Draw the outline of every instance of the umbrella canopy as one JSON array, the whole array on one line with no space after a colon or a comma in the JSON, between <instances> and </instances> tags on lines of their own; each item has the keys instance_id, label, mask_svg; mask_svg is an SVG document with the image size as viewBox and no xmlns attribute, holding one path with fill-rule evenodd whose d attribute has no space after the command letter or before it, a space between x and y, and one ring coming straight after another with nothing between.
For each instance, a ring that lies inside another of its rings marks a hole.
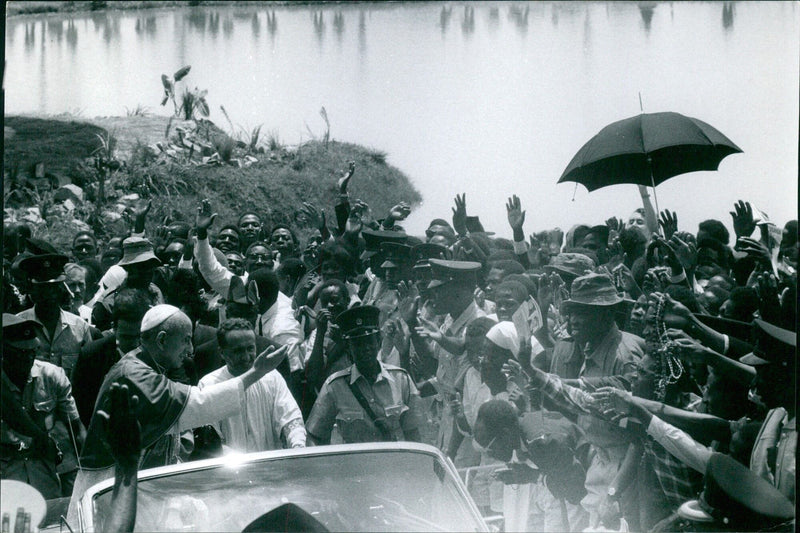
<instances>
[{"instance_id":1,"label":"umbrella canopy","mask_svg":"<svg viewBox=\"0 0 800 533\"><path fill-rule=\"evenodd\" d=\"M741 149L716 129L702 121L673 112L642 114L610 124L604 128L581 148L568 165L558 182L572 181L583 184L590 192L606 186L627 183L654 187L674 176L689 172L705 170L717 170L721 159L733 153L742 153Z\"/></svg>"}]
</instances>

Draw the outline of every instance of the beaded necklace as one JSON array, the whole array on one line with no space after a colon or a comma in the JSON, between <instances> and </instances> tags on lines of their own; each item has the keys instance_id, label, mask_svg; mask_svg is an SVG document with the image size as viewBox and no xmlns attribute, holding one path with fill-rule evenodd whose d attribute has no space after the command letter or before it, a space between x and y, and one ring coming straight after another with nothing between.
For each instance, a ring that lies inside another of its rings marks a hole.
<instances>
[{"instance_id":1,"label":"beaded necklace","mask_svg":"<svg viewBox=\"0 0 800 533\"><path fill-rule=\"evenodd\" d=\"M662 295L655 301L655 309L652 315L652 326L648 341L653 346L657 346L655 351L659 364L658 377L656 381L655 394L656 400L663 401L666 395L666 387L676 383L684 373L684 367L680 358L680 346L668 337L667 330L663 317L666 305L666 297Z\"/></svg>"}]
</instances>

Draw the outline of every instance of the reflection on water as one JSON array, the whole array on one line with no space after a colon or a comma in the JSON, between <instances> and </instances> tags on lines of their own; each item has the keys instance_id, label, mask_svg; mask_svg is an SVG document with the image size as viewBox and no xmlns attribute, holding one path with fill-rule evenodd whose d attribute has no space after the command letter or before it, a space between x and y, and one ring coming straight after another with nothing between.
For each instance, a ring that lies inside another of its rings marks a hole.
<instances>
[{"instance_id":1,"label":"reflection on water","mask_svg":"<svg viewBox=\"0 0 800 533\"><path fill-rule=\"evenodd\" d=\"M475 21L474 8L471 6L464 6L464 12L461 27L462 25L462 31L465 36L469 36L474 32L475 28Z\"/></svg>"},{"instance_id":2,"label":"reflection on water","mask_svg":"<svg viewBox=\"0 0 800 533\"><path fill-rule=\"evenodd\" d=\"M723 28L727 31L731 30L733 26L735 14L735 7L734 3L730 2L724 2L722 8L722 20Z\"/></svg>"},{"instance_id":3,"label":"reflection on water","mask_svg":"<svg viewBox=\"0 0 800 533\"><path fill-rule=\"evenodd\" d=\"M449 25L452 14L452 7L448 6L442 6L439 17L439 26L441 30L442 35L445 34Z\"/></svg>"},{"instance_id":4,"label":"reflection on water","mask_svg":"<svg viewBox=\"0 0 800 533\"><path fill-rule=\"evenodd\" d=\"M653 14L655 10L656 6L654 3L647 2L647 3L642 2L638 5L640 13L644 26L645 31L648 33L650 32L652 22Z\"/></svg>"},{"instance_id":5,"label":"reflection on water","mask_svg":"<svg viewBox=\"0 0 800 533\"><path fill-rule=\"evenodd\" d=\"M603 190L588 195L580 188L574 203L558 203L571 197L573 188L553 185L565 166L581 145L606 124L639 113L639 91L649 112L672 110L700 118L717 127L743 148L746 154L726 159L719 173L704 173L699 182L725 178L725 194L708 202L724 202L754 175L767 181L749 198L762 209L779 213L764 196L789 184L789 199L796 190L797 132L796 124L800 38L800 6L796 3L641 2L570 2L350 3L274 6L247 4L136 11L117 11L12 17L6 21L6 112L58 112L81 109L88 115L120 115L140 104L162 114L171 110L159 106L160 74L190 63L187 87L207 89L213 120L224 125L220 104L248 130L261 123L291 144L308 138L304 124L317 124L319 108L326 107L336 139L357 142L388 152L391 162L412 176L427 202L408 222L410 227L425 227L425 219L449 213L453 193L466 191L476 214L503 230L505 196L517 191L530 206L548 197L540 217L566 227L580 208L592 222L602 222L598 209L631 211L636 205ZM659 201L692 196L693 178L676 178L659 187ZM477 184L493 179L490 190L478 189ZM724 215L731 209L726 204L715 211ZM693 213L681 219L693 224Z\"/></svg>"}]
</instances>

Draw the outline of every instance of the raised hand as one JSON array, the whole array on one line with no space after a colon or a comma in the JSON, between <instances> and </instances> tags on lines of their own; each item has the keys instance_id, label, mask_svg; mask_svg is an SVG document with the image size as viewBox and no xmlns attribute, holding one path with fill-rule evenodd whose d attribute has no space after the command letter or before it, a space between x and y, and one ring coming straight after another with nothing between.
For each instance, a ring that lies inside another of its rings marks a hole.
<instances>
[{"instance_id":1,"label":"raised hand","mask_svg":"<svg viewBox=\"0 0 800 533\"><path fill-rule=\"evenodd\" d=\"M453 226L458 235L464 235L467 233L466 222L467 214L466 207L465 194L457 195L454 200L455 206L452 210L453 214L452 221L453 219Z\"/></svg>"},{"instance_id":2,"label":"raised hand","mask_svg":"<svg viewBox=\"0 0 800 533\"><path fill-rule=\"evenodd\" d=\"M517 361L513 359L509 359L506 363L503 364L501 371L506 378L507 382L513 382L518 388L523 389L527 388L530 378L527 373L523 370L522 365Z\"/></svg>"},{"instance_id":3,"label":"raised hand","mask_svg":"<svg viewBox=\"0 0 800 533\"><path fill-rule=\"evenodd\" d=\"M348 169L338 181L337 184L339 190L339 194L342 195L347 194L347 187L351 178L354 174L355 170L355 161L348 161Z\"/></svg>"},{"instance_id":4,"label":"raised hand","mask_svg":"<svg viewBox=\"0 0 800 533\"><path fill-rule=\"evenodd\" d=\"M612 276L615 281L615 285L617 288L622 290L632 297L638 298L638 295L641 294L641 290L636 282L630 269L624 264L620 264L612 270Z\"/></svg>"},{"instance_id":5,"label":"raised hand","mask_svg":"<svg viewBox=\"0 0 800 533\"><path fill-rule=\"evenodd\" d=\"M444 337L443 333L439 329L436 324L421 316L418 316L418 322L422 325L415 327L415 330L418 335L424 338L429 338L437 343L441 343Z\"/></svg>"},{"instance_id":6,"label":"raised hand","mask_svg":"<svg viewBox=\"0 0 800 533\"><path fill-rule=\"evenodd\" d=\"M402 281L398 285L398 294L400 301L398 305L398 313L400 318L408 325L414 325L417 321L417 314L421 300L418 288L413 284Z\"/></svg>"},{"instance_id":7,"label":"raised hand","mask_svg":"<svg viewBox=\"0 0 800 533\"><path fill-rule=\"evenodd\" d=\"M518 196L514 195L510 198L509 198L506 205L508 222L512 230L517 230L521 231L525 220L525 216L526 212L522 210L520 201Z\"/></svg>"},{"instance_id":8,"label":"raised hand","mask_svg":"<svg viewBox=\"0 0 800 533\"><path fill-rule=\"evenodd\" d=\"M406 219L410 213L411 209L409 205L405 202L401 202L390 209L389 217L393 220L396 221L401 221Z\"/></svg>"},{"instance_id":9,"label":"raised hand","mask_svg":"<svg viewBox=\"0 0 800 533\"><path fill-rule=\"evenodd\" d=\"M739 251L744 252L751 256L755 261L760 263L764 267L772 268L772 257L768 248L761 242L748 237L741 237L737 240L737 244L736 246Z\"/></svg>"},{"instance_id":10,"label":"raised hand","mask_svg":"<svg viewBox=\"0 0 800 533\"><path fill-rule=\"evenodd\" d=\"M561 299L561 291L565 289L565 283L557 273L553 272L543 275L539 280L539 284L537 292L537 300L541 309L548 309L551 304L557 305Z\"/></svg>"},{"instance_id":11,"label":"raised hand","mask_svg":"<svg viewBox=\"0 0 800 533\"><path fill-rule=\"evenodd\" d=\"M318 335L323 334L326 332L332 318L330 310L326 308L321 308L316 314L316 322L318 331L317 333Z\"/></svg>"},{"instance_id":12,"label":"raised hand","mask_svg":"<svg viewBox=\"0 0 800 533\"><path fill-rule=\"evenodd\" d=\"M611 387L604 387L591 394L592 400L592 409L600 415L608 420L615 422L622 418L636 414L636 407L633 396L630 392Z\"/></svg>"},{"instance_id":13,"label":"raised hand","mask_svg":"<svg viewBox=\"0 0 800 533\"><path fill-rule=\"evenodd\" d=\"M300 211L305 216L309 226L322 231L325 227L326 219L324 210L319 210L312 203L303 202L303 207Z\"/></svg>"},{"instance_id":14,"label":"raised hand","mask_svg":"<svg viewBox=\"0 0 800 533\"><path fill-rule=\"evenodd\" d=\"M693 271L697 264L697 248L693 243L684 241L680 236L680 232L672 235L667 244L672 251L679 262L686 272L690 272Z\"/></svg>"},{"instance_id":15,"label":"raised hand","mask_svg":"<svg viewBox=\"0 0 800 533\"><path fill-rule=\"evenodd\" d=\"M110 406L108 410L98 410L97 414L100 418L105 430L106 444L115 460L122 468L135 470L138 466L141 447L141 428L136 416L136 409L139 399L136 395L131 393L127 385L118 383L112 384L109 390L110 400Z\"/></svg>"},{"instance_id":16,"label":"raised hand","mask_svg":"<svg viewBox=\"0 0 800 533\"><path fill-rule=\"evenodd\" d=\"M667 328L677 328L685 331L689 326L692 320L693 315L689 309L681 303L673 299L669 294L654 292L648 296L648 304L654 307L659 305L663 305L663 309L662 320ZM663 304L659 302L663 297Z\"/></svg>"},{"instance_id":17,"label":"raised hand","mask_svg":"<svg viewBox=\"0 0 800 533\"><path fill-rule=\"evenodd\" d=\"M259 373L264 375L278 367L286 356L288 351L288 346L284 345L276 349L271 346L257 356L253 364L253 368Z\"/></svg>"},{"instance_id":18,"label":"raised hand","mask_svg":"<svg viewBox=\"0 0 800 533\"><path fill-rule=\"evenodd\" d=\"M394 317L387 320L387 331L393 346L397 349L400 354L406 354L410 348L410 342L411 334L405 322L400 317Z\"/></svg>"},{"instance_id":19,"label":"raised hand","mask_svg":"<svg viewBox=\"0 0 800 533\"><path fill-rule=\"evenodd\" d=\"M212 225L218 213L213 213L209 199L204 199L201 204L197 209L197 213L195 221L195 229L199 239L205 239L208 235L208 230Z\"/></svg>"},{"instance_id":20,"label":"raised hand","mask_svg":"<svg viewBox=\"0 0 800 533\"><path fill-rule=\"evenodd\" d=\"M729 212L732 217L734 230L737 238L746 237L750 237L757 226L754 220L752 208L750 204L741 200L739 200L734 206L734 211Z\"/></svg>"},{"instance_id":21,"label":"raised hand","mask_svg":"<svg viewBox=\"0 0 800 533\"><path fill-rule=\"evenodd\" d=\"M620 233L625 227L625 223L620 219L616 217L611 217L604 222L612 232Z\"/></svg>"},{"instance_id":22,"label":"raised hand","mask_svg":"<svg viewBox=\"0 0 800 533\"><path fill-rule=\"evenodd\" d=\"M670 211L665 209L660 213L659 224L662 228L664 235L665 239L669 240L678 229L678 221L677 216L674 210L671 214Z\"/></svg>"}]
</instances>

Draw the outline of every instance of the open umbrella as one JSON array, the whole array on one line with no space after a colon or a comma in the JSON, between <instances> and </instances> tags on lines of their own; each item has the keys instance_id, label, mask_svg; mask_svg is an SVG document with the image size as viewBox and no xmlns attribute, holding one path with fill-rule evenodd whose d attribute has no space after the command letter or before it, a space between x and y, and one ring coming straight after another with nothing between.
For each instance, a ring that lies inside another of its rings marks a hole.
<instances>
[{"instance_id":1,"label":"open umbrella","mask_svg":"<svg viewBox=\"0 0 800 533\"><path fill-rule=\"evenodd\" d=\"M720 132L705 122L673 112L642 114L610 124L604 128L584 145L572 159L557 183L571 181L583 184L590 192L606 186L627 183L654 187L674 176L689 172L705 170L717 170L721 159L733 153L739 153L743 151Z\"/></svg>"}]
</instances>

